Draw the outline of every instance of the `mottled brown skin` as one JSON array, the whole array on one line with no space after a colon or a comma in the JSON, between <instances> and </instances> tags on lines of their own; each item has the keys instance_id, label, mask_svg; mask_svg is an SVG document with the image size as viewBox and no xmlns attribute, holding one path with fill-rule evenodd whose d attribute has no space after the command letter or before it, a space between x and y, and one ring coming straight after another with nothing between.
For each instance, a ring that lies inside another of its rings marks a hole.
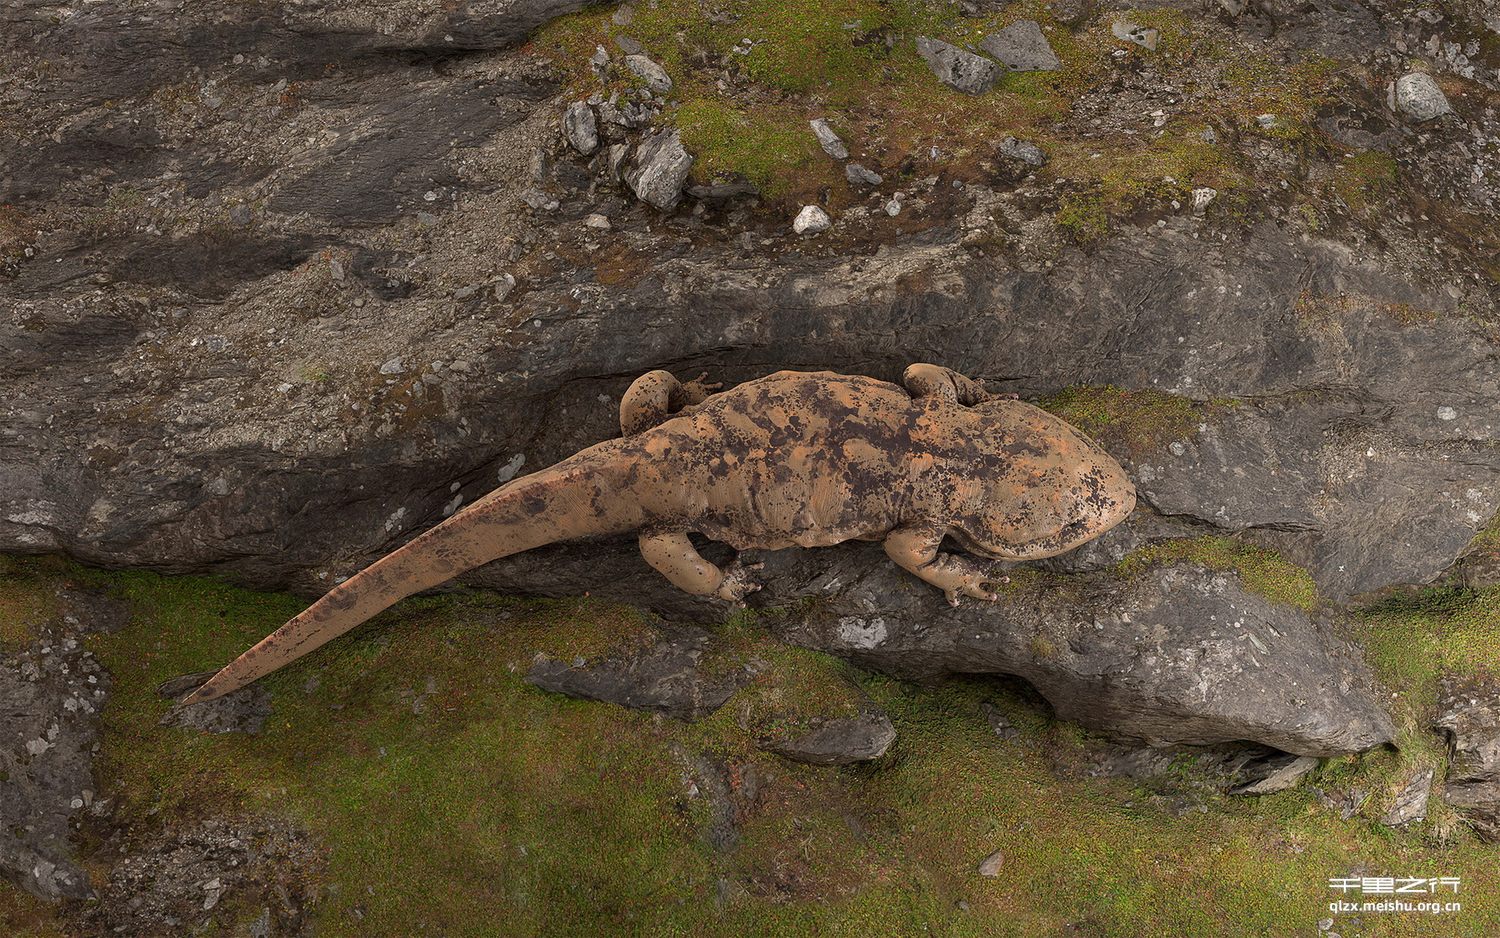
<instances>
[{"instance_id":1,"label":"mottled brown skin","mask_svg":"<svg viewBox=\"0 0 1500 938\"><path fill-rule=\"evenodd\" d=\"M1100 535L1126 517L1135 505L1135 490L1119 465L1081 432L1036 407L985 391L980 384L939 365L916 364L907 369L901 386L861 376L783 371L716 394L700 379L683 386L667 372L650 372L634 382L620 404L623 437L597 444L547 469L506 484L346 581L216 674L188 702L219 697L293 661L405 597L490 561L555 542L637 532L644 560L684 591L737 603L758 587L739 561L722 570L699 555L687 536L694 531L740 550L827 546L850 540L880 540L893 561L943 592L954 606L963 595L994 601L987 584L1000 582L969 557L939 551L946 537L979 559L1026 560L1058 555Z\"/></svg>"}]
</instances>

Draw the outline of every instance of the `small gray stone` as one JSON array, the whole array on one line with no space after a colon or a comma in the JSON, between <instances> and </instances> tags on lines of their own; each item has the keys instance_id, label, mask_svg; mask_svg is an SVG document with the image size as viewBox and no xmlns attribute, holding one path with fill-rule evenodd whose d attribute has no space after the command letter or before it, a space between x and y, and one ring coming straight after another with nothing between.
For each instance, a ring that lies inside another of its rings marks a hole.
<instances>
[{"instance_id":1,"label":"small gray stone","mask_svg":"<svg viewBox=\"0 0 1500 938\"><path fill-rule=\"evenodd\" d=\"M1297 756L1289 754L1280 754L1246 766L1242 771L1242 777L1249 777L1249 781L1232 789L1229 793L1238 795L1253 794L1257 795L1278 792L1295 786L1300 779L1318 766L1320 759L1310 756Z\"/></svg>"},{"instance_id":2,"label":"small gray stone","mask_svg":"<svg viewBox=\"0 0 1500 938\"><path fill-rule=\"evenodd\" d=\"M819 118L808 121L824 152L835 159L843 160L848 158L849 152L846 146L823 118Z\"/></svg>"},{"instance_id":3,"label":"small gray stone","mask_svg":"<svg viewBox=\"0 0 1500 938\"><path fill-rule=\"evenodd\" d=\"M508 272L500 275L494 284L493 290L496 301L503 301L515 287L517 282L514 276ZM462 360L453 362L452 369L456 371L468 371L469 363Z\"/></svg>"},{"instance_id":4,"label":"small gray stone","mask_svg":"<svg viewBox=\"0 0 1500 938\"><path fill-rule=\"evenodd\" d=\"M592 229L608 230L612 227L608 217L600 213L592 213L585 218L584 223L585 226Z\"/></svg>"},{"instance_id":5,"label":"small gray stone","mask_svg":"<svg viewBox=\"0 0 1500 938\"><path fill-rule=\"evenodd\" d=\"M616 179L623 179L624 170L631 151L630 145L625 143L617 143L610 146L607 156L607 164L610 175Z\"/></svg>"},{"instance_id":6,"label":"small gray stone","mask_svg":"<svg viewBox=\"0 0 1500 938\"><path fill-rule=\"evenodd\" d=\"M825 210L815 205L806 205L801 210L793 223L793 231L798 234L817 234L827 230L831 227L831 220Z\"/></svg>"},{"instance_id":7,"label":"small gray stone","mask_svg":"<svg viewBox=\"0 0 1500 938\"><path fill-rule=\"evenodd\" d=\"M644 46L639 42L634 39L627 36L622 35L615 37L614 41L618 48L628 55L639 55L644 53Z\"/></svg>"},{"instance_id":8,"label":"small gray stone","mask_svg":"<svg viewBox=\"0 0 1500 938\"><path fill-rule=\"evenodd\" d=\"M1030 20L1022 20L1014 23L998 32L986 36L980 44L980 48L1012 71L1055 70L1061 65L1037 22Z\"/></svg>"},{"instance_id":9,"label":"small gray stone","mask_svg":"<svg viewBox=\"0 0 1500 938\"><path fill-rule=\"evenodd\" d=\"M878 710L872 709L854 717L828 719L815 724L814 728L791 739L770 740L764 747L794 761L820 765L842 765L881 758L895 739L896 732L888 717Z\"/></svg>"},{"instance_id":10,"label":"small gray stone","mask_svg":"<svg viewBox=\"0 0 1500 938\"><path fill-rule=\"evenodd\" d=\"M671 91L673 86L672 80L663 67L646 56L639 54L632 54L626 56L625 63L628 69L643 80L649 89L654 92L665 95Z\"/></svg>"},{"instance_id":11,"label":"small gray stone","mask_svg":"<svg viewBox=\"0 0 1500 938\"><path fill-rule=\"evenodd\" d=\"M999 876L1004 860L1003 851L997 850L984 858L978 866L977 871L979 875L989 878L994 878Z\"/></svg>"},{"instance_id":12,"label":"small gray stone","mask_svg":"<svg viewBox=\"0 0 1500 938\"><path fill-rule=\"evenodd\" d=\"M380 374L387 375L397 374L403 371L404 367L403 359L398 356L383 363L378 369Z\"/></svg>"},{"instance_id":13,"label":"small gray stone","mask_svg":"<svg viewBox=\"0 0 1500 938\"><path fill-rule=\"evenodd\" d=\"M1123 18L1118 18L1112 23L1111 28L1112 35L1117 39L1133 43L1151 51L1156 50L1159 39L1159 31L1154 28L1138 26Z\"/></svg>"},{"instance_id":14,"label":"small gray stone","mask_svg":"<svg viewBox=\"0 0 1500 938\"><path fill-rule=\"evenodd\" d=\"M1433 768L1429 767L1416 773L1398 796L1393 804L1382 819L1382 823L1393 827L1424 819L1428 802L1431 785L1435 774Z\"/></svg>"},{"instance_id":15,"label":"small gray stone","mask_svg":"<svg viewBox=\"0 0 1500 938\"><path fill-rule=\"evenodd\" d=\"M935 75L945 84L964 93L977 95L992 89L1000 68L990 60L945 42L924 37L918 37L915 42L918 53L927 63Z\"/></svg>"},{"instance_id":16,"label":"small gray stone","mask_svg":"<svg viewBox=\"0 0 1500 938\"><path fill-rule=\"evenodd\" d=\"M591 66L596 76L602 78L607 75L611 57L603 45L597 45L595 51L589 60Z\"/></svg>"},{"instance_id":17,"label":"small gray stone","mask_svg":"<svg viewBox=\"0 0 1500 938\"><path fill-rule=\"evenodd\" d=\"M853 185L861 185L873 187L881 184L883 177L858 163L850 163L845 166L846 179Z\"/></svg>"},{"instance_id":18,"label":"small gray stone","mask_svg":"<svg viewBox=\"0 0 1500 938\"><path fill-rule=\"evenodd\" d=\"M641 143L625 175L625 181L640 199L664 211L674 209L679 201L694 159L683 148L678 131L663 131L650 135Z\"/></svg>"},{"instance_id":19,"label":"small gray stone","mask_svg":"<svg viewBox=\"0 0 1500 938\"><path fill-rule=\"evenodd\" d=\"M1444 93L1432 76L1421 72L1414 72L1404 75L1395 82L1394 91L1395 108L1415 122L1423 122L1451 112L1451 107Z\"/></svg>"},{"instance_id":20,"label":"small gray stone","mask_svg":"<svg viewBox=\"0 0 1500 938\"><path fill-rule=\"evenodd\" d=\"M538 211L555 211L559 206L558 200L552 198L545 193L535 188L527 188L520 193L521 200L532 209Z\"/></svg>"},{"instance_id":21,"label":"small gray stone","mask_svg":"<svg viewBox=\"0 0 1500 938\"><path fill-rule=\"evenodd\" d=\"M591 155L597 148L599 144L597 122L594 110L586 101L576 101L569 105L564 114L562 124L564 137L573 148L583 155Z\"/></svg>"},{"instance_id":22,"label":"small gray stone","mask_svg":"<svg viewBox=\"0 0 1500 938\"><path fill-rule=\"evenodd\" d=\"M1192 190L1191 197L1191 205L1194 212L1200 214L1204 212L1206 208L1217 196L1217 190L1211 187L1200 187Z\"/></svg>"},{"instance_id":23,"label":"small gray stone","mask_svg":"<svg viewBox=\"0 0 1500 938\"><path fill-rule=\"evenodd\" d=\"M232 225L243 228L251 224L253 217L252 208L248 205L241 203L232 207L229 212L229 220Z\"/></svg>"},{"instance_id":24,"label":"small gray stone","mask_svg":"<svg viewBox=\"0 0 1500 938\"><path fill-rule=\"evenodd\" d=\"M1036 167L1044 165L1047 159L1046 155L1039 147L1032 143L1019 140L1012 136L1007 136L998 147L1000 153L1005 156Z\"/></svg>"}]
</instances>

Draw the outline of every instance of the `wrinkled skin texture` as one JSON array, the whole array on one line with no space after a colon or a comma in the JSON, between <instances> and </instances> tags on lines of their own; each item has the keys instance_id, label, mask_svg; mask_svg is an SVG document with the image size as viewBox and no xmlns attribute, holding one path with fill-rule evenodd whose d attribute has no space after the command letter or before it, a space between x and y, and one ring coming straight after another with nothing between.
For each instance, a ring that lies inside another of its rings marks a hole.
<instances>
[{"instance_id":1,"label":"wrinkled skin texture","mask_svg":"<svg viewBox=\"0 0 1500 938\"><path fill-rule=\"evenodd\" d=\"M222 696L315 649L402 598L493 560L554 542L638 531L645 561L686 592L737 603L757 587L747 566L718 567L699 555L688 534L699 533L740 550L827 546L851 540L881 541L895 563L940 589L954 606L962 595L993 601L988 584L1001 581L970 557L939 551L946 536L980 559L1029 560L1057 555L1097 537L1130 515L1136 491L1119 465L1081 432L1039 408L985 391L979 383L941 366L917 363L907 369L901 386L865 377L783 371L718 394L700 378L684 386L666 372L650 372L636 381L621 401L622 437L595 445L547 469L503 486L337 587L213 677L188 702Z\"/></svg>"}]
</instances>

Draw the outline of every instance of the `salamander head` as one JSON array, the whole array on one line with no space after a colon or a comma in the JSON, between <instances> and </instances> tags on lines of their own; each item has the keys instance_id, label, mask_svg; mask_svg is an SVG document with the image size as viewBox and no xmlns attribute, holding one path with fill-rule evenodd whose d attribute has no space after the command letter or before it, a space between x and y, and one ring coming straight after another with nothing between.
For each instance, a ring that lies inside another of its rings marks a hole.
<instances>
[{"instance_id":1,"label":"salamander head","mask_svg":"<svg viewBox=\"0 0 1500 938\"><path fill-rule=\"evenodd\" d=\"M973 410L976 420L974 497L959 513L954 536L971 552L996 559L1024 560L1048 557L1069 551L1101 535L1125 519L1136 505L1136 490L1121 466L1095 442L1061 419L1028 404L1008 400L987 403Z\"/></svg>"}]
</instances>

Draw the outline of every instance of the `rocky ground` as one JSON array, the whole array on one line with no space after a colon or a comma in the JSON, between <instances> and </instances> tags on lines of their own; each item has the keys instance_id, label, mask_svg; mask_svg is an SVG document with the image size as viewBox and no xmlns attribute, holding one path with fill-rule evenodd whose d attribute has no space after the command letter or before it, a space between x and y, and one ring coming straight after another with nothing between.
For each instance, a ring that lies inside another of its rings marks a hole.
<instances>
[{"instance_id":1,"label":"rocky ground","mask_svg":"<svg viewBox=\"0 0 1500 938\"><path fill-rule=\"evenodd\" d=\"M1500 42L1493 3L1012 4L687 2L599 6L514 0L455 5L22 3L0 9L0 551L67 555L97 566L225 575L239 583L312 595L499 484L613 434L618 397L636 374L658 367L733 383L781 368L830 368L895 378L910 360L940 361L1055 410L1098 438L1129 467L1142 495L1138 517L1078 554L1019 570L995 607L951 610L859 546L772 555L753 605L780 639L912 681L976 674L1020 679L1061 717L1135 746L1228 745L1226 788L1297 782L1322 758L1395 744L1397 776L1327 794L1329 811L1422 825L1429 790L1491 838L1497 803L1481 691L1464 691L1492 662L1500 576L1497 320ZM92 605L18 636L1 684L23 739L2 757L22 799L8 802L7 874L41 896L100 895L104 917L149 861L91 845L113 872L78 865L68 819L111 814L90 761L97 705L112 677L87 660ZM715 670L726 610L674 594L622 543L547 549L475 572L467 583L534 595L609 597L662 615L671 634L583 662L554 655L523 668L537 686L685 718L732 710L760 670ZM300 832L216 810L133 838L152 855L240 857L230 842L276 844L223 883L260 883L244 927L298 928L308 893L271 889L304 855ZM830 763L882 757L901 729L863 690L791 727L752 733L763 749ZM270 706L260 700L197 730L235 729ZM203 647L177 674L219 664ZM140 913L189 921L167 900ZM700 762L692 740L672 740L690 766ZM737 790L711 770L700 790ZM413 708L440 692L410 689Z\"/></svg>"}]
</instances>

